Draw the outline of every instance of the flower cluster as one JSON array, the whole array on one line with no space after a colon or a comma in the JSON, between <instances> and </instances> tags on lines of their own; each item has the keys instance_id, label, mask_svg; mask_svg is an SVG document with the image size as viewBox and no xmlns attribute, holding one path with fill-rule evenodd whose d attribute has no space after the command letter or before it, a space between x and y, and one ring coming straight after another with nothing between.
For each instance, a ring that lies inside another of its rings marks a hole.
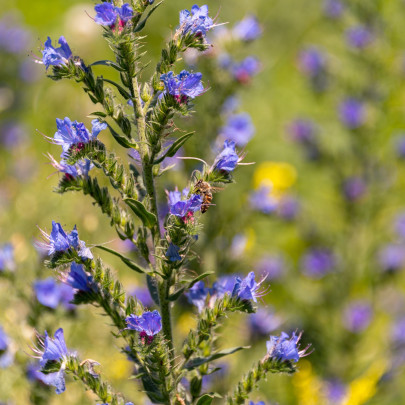
<instances>
[{"instance_id":1,"label":"flower cluster","mask_svg":"<svg viewBox=\"0 0 405 405\"><path fill-rule=\"evenodd\" d=\"M266 342L267 348L267 355L271 358L275 359L282 362L288 361L297 362L300 358L308 355L309 345L303 350L299 350L299 343L302 333L296 335L294 331L291 336L291 337L283 331L280 336L270 336L270 340Z\"/></svg>"},{"instance_id":2,"label":"flower cluster","mask_svg":"<svg viewBox=\"0 0 405 405\"><path fill-rule=\"evenodd\" d=\"M8 243L1 245L0 246L0 271L6 271L4 270L13 271L15 268L14 249L12 244Z\"/></svg>"},{"instance_id":3,"label":"flower cluster","mask_svg":"<svg viewBox=\"0 0 405 405\"><path fill-rule=\"evenodd\" d=\"M180 25L178 30L183 36L187 34L204 37L210 29L214 27L213 20L209 17L208 12L208 6L204 5L200 7L194 5L191 9L191 11L187 10L182 10L180 13Z\"/></svg>"},{"instance_id":4,"label":"flower cluster","mask_svg":"<svg viewBox=\"0 0 405 405\"><path fill-rule=\"evenodd\" d=\"M188 197L189 193L189 189L185 188L182 192L176 190L168 192L169 208L170 214L174 215L185 220L187 220L193 217L193 214L201 209L201 205L203 201L201 196L197 194L192 194Z\"/></svg>"},{"instance_id":5,"label":"flower cluster","mask_svg":"<svg viewBox=\"0 0 405 405\"><path fill-rule=\"evenodd\" d=\"M125 329L134 330L140 332L140 337L143 343L147 343L148 344L152 343L154 336L160 332L162 328L162 321L161 316L157 310L152 311L154 312L144 312L141 316L137 316L132 314L126 318L127 328Z\"/></svg>"},{"instance_id":6,"label":"flower cluster","mask_svg":"<svg viewBox=\"0 0 405 405\"><path fill-rule=\"evenodd\" d=\"M43 280L39 280L34 283L34 290L38 301L43 305L49 308L55 309L61 304L68 310L74 309L74 305L70 303L74 296L74 291L69 285L61 284L57 283L53 277L48 278Z\"/></svg>"},{"instance_id":7,"label":"flower cluster","mask_svg":"<svg viewBox=\"0 0 405 405\"><path fill-rule=\"evenodd\" d=\"M191 73L183 69L176 77L172 71L161 75L160 79L164 84L165 89L165 93L172 95L178 103L186 103L190 98L192 99L200 95L204 92L204 88L201 82L202 77L202 73Z\"/></svg>"},{"instance_id":8,"label":"flower cluster","mask_svg":"<svg viewBox=\"0 0 405 405\"><path fill-rule=\"evenodd\" d=\"M68 44L63 36L61 36L58 41L60 47L55 49L52 45L52 41L49 36L47 40L44 45L44 49L42 51L42 62L47 69L51 66L56 66L67 65L69 61L72 57L72 53L70 48Z\"/></svg>"},{"instance_id":9,"label":"flower cluster","mask_svg":"<svg viewBox=\"0 0 405 405\"><path fill-rule=\"evenodd\" d=\"M94 8L97 14L94 18L94 20L97 24L109 27L113 29L118 25L121 30L126 24L126 23L132 19L134 15L132 9L128 3L123 4L122 7L115 6L109 2L105 2L101 4L97 4Z\"/></svg>"}]
</instances>

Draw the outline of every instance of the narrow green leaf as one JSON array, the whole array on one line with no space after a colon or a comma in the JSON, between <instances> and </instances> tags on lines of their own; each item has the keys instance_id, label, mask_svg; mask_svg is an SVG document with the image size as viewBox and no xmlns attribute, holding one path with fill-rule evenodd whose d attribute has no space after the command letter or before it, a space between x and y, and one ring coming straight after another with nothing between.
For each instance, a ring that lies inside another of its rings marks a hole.
<instances>
[{"instance_id":1,"label":"narrow green leaf","mask_svg":"<svg viewBox=\"0 0 405 405\"><path fill-rule=\"evenodd\" d=\"M152 14L163 2L163 0L153 6L150 10L145 18L134 28L134 32L138 32L142 30L144 27L147 21Z\"/></svg>"},{"instance_id":2,"label":"narrow green leaf","mask_svg":"<svg viewBox=\"0 0 405 405\"><path fill-rule=\"evenodd\" d=\"M162 162L165 158L169 157L173 157L175 154L181 147L194 133L195 132L191 132L184 135L179 138L174 142L173 143L162 156L154 161L154 164L158 164Z\"/></svg>"},{"instance_id":3,"label":"narrow green leaf","mask_svg":"<svg viewBox=\"0 0 405 405\"><path fill-rule=\"evenodd\" d=\"M88 115L91 116L95 116L104 118L107 117L107 114L103 112L95 111L97 112L94 112Z\"/></svg>"},{"instance_id":4,"label":"narrow green leaf","mask_svg":"<svg viewBox=\"0 0 405 405\"><path fill-rule=\"evenodd\" d=\"M126 70L121 67L115 62L108 60L99 60L101 61L97 61L89 65L92 66L100 65L112 67L118 71L120 72L124 72Z\"/></svg>"},{"instance_id":5,"label":"narrow green leaf","mask_svg":"<svg viewBox=\"0 0 405 405\"><path fill-rule=\"evenodd\" d=\"M103 77L103 81L106 82L107 82L115 86L121 95L127 100L131 99L131 95L121 86L117 83L111 80L104 78Z\"/></svg>"},{"instance_id":6,"label":"narrow green leaf","mask_svg":"<svg viewBox=\"0 0 405 405\"><path fill-rule=\"evenodd\" d=\"M175 301L187 290L193 287L194 283L195 284L199 281L212 274L214 273L212 272L207 272L200 275L194 279L186 286L181 288L175 292L173 293L168 297L169 301Z\"/></svg>"},{"instance_id":7,"label":"narrow green leaf","mask_svg":"<svg viewBox=\"0 0 405 405\"><path fill-rule=\"evenodd\" d=\"M186 363L184 367L189 370L195 369L196 368L206 363L211 362L215 360L234 353L241 350L250 348L250 346L239 346L241 347L236 347L228 349L223 350L215 353L207 357L197 357L193 359Z\"/></svg>"},{"instance_id":8,"label":"narrow green leaf","mask_svg":"<svg viewBox=\"0 0 405 405\"><path fill-rule=\"evenodd\" d=\"M222 398L222 396L217 393L207 393L198 398L198 400L196 403L196 405L210 405L212 402L214 398Z\"/></svg>"},{"instance_id":9,"label":"narrow green leaf","mask_svg":"<svg viewBox=\"0 0 405 405\"><path fill-rule=\"evenodd\" d=\"M133 270L139 273L143 273L147 275L148 271L139 265L134 261L120 254L120 253L101 245L96 245L95 247L108 252L118 257L129 267Z\"/></svg>"},{"instance_id":10,"label":"narrow green leaf","mask_svg":"<svg viewBox=\"0 0 405 405\"><path fill-rule=\"evenodd\" d=\"M156 216L152 213L146 210L145 206L140 202L134 199L128 198L124 199L124 201L142 221L143 225L146 227L151 228L156 225L157 221L157 220Z\"/></svg>"},{"instance_id":11,"label":"narrow green leaf","mask_svg":"<svg viewBox=\"0 0 405 405\"><path fill-rule=\"evenodd\" d=\"M115 140L122 146L126 148L135 148L136 146L136 144L135 143L131 143L126 137L122 136L119 134L107 123L109 129Z\"/></svg>"},{"instance_id":12,"label":"narrow green leaf","mask_svg":"<svg viewBox=\"0 0 405 405\"><path fill-rule=\"evenodd\" d=\"M159 294L158 289L157 282L156 278L149 275L146 276L147 285L148 289L153 300L156 304L157 305L159 305Z\"/></svg>"}]
</instances>

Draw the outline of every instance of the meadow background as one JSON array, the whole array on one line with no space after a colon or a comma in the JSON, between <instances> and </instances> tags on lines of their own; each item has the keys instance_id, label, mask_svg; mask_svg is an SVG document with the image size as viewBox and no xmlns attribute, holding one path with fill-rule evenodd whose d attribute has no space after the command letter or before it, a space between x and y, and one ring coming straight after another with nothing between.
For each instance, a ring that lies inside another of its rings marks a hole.
<instances>
[{"instance_id":1,"label":"meadow background","mask_svg":"<svg viewBox=\"0 0 405 405\"><path fill-rule=\"evenodd\" d=\"M250 114L256 134L246 147L247 160L257 164L238 169L235 178L237 183L218 196L211 219L207 217L204 232L194 250L201 248L200 269L224 273L235 271L245 273L260 266L262 258L281 258L280 272L269 276L271 291L263 300L275 311L267 321L276 329L304 329L304 343L312 342L315 352L299 362L300 372L293 377L271 375L251 400L263 400L268 404L401 404L405 402L402 361L405 340L403 254L402 243L395 230L396 217L405 209L404 169L398 141L405 128L404 56L405 52L405 4L400 1L375 1L368 14L381 17L378 34L364 56L348 48L345 36L346 28L359 23L358 14L349 13L336 20L325 17L322 1L295 0L211 1L206 2L220 22L234 23L251 13L258 17L264 33L249 48L248 52L257 56L261 64L260 72L240 91L241 109ZM30 385L24 370L34 330L25 316L33 311L16 292L16 287L35 299L30 283L50 276L33 244L40 236L39 228L50 230L52 220L62 223L68 229L78 224L81 239L91 245L110 241L109 246L124 251L126 247L87 197L74 193L59 195L52 192L58 178L45 155L50 152L56 155L58 147L45 141L42 134L52 137L55 131L55 118L69 117L89 124L91 119L86 117L96 109L75 83L68 81L53 82L45 77L44 66L33 63L48 35L54 40L64 34L74 52L87 62L111 58L109 48L100 38L101 29L87 14L94 15L92 2L52 0L3 0L0 26L22 27L26 33L16 41L25 45L11 52L8 45L18 37L0 36L0 243L10 242L14 247L16 267L13 276L0 279L0 324L9 337L15 358L13 364L0 370L0 401L9 404L29 403ZM63 308L46 311L38 321L38 330L63 328L70 347L78 350L83 357L99 360L105 377L129 398L140 398L139 387L130 377L130 364L118 350L109 326L94 308L82 307L69 313ZM263 353L265 337L260 338L244 316L236 315L227 320L220 344L253 344L250 353L238 353L211 384L229 385ZM290 220L257 212L246 213L252 191L267 177L280 185L280 192L299 202L299 213ZM178 10L191 7L193 3L175 0L165 2L151 18L146 30L147 57L152 67L159 56L163 42L178 25ZM329 80L325 90L315 92L299 61L300 51L314 45L327 55ZM288 128L297 117L316 121L319 149L328 152L319 160L307 159L304 151L290 139ZM210 128L210 121L219 119L208 105L215 102L214 81L209 92L196 102L196 118L188 119L187 125L198 130L189 151L196 150L210 141L203 129ZM361 132L347 130L339 119L338 106L349 90L367 100L366 118ZM310 247L325 245L336 253L336 269L321 277L308 277L303 270L303 257ZM368 173L367 193L355 202L344 202L336 185L336 174L346 176L363 172L365 162L371 162L379 169ZM52 394L46 397L50 404L94 404L92 395L84 392L80 384L71 382L62 396ZM368 303L370 310L369 321L358 330L350 330L344 322L345 310L356 300ZM193 309L185 299L177 315L176 339L179 343L194 324ZM110 256L101 254L104 260L115 269L129 292L143 281L120 267L120 263ZM175 171L160 181L169 189L185 186L187 177ZM397 247L394 266L388 265L380 258L387 243ZM114 145L106 132L100 139L107 145ZM355 152L351 151L351 137L358 137ZM262 162L278 162L273 172ZM216 220L221 221L214 238L211 234ZM364 12L364 1L352 1ZM185 163L188 174L194 169L192 163Z\"/></svg>"}]
</instances>

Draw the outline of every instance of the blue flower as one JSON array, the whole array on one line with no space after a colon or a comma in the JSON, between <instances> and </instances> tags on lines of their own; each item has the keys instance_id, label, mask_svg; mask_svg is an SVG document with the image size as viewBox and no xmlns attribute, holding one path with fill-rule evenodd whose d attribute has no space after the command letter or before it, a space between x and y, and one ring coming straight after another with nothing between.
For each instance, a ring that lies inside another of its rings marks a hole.
<instances>
[{"instance_id":1,"label":"blue flower","mask_svg":"<svg viewBox=\"0 0 405 405\"><path fill-rule=\"evenodd\" d=\"M316 248L308 251L302 258L301 262L303 269L303 273L307 276L312 278L319 279L325 275L333 271L336 263L335 257L331 251L327 249L323 248Z\"/></svg>"},{"instance_id":2,"label":"blue flower","mask_svg":"<svg viewBox=\"0 0 405 405\"><path fill-rule=\"evenodd\" d=\"M48 362L60 362L60 371L53 373L47 375L48 384L56 387L56 393L60 394L65 391L65 386L64 363L69 353L66 346L64 338L63 329L59 328L55 333L54 338L50 338L46 330L45 332L45 336L38 336L41 348L36 352L41 355L39 362L42 368L44 368Z\"/></svg>"},{"instance_id":3,"label":"blue flower","mask_svg":"<svg viewBox=\"0 0 405 405\"><path fill-rule=\"evenodd\" d=\"M135 296L136 299L141 302L141 304L145 307L151 307L155 304L148 288L146 287L137 287L129 294Z\"/></svg>"},{"instance_id":4,"label":"blue flower","mask_svg":"<svg viewBox=\"0 0 405 405\"><path fill-rule=\"evenodd\" d=\"M340 105L339 110L340 120L347 128L351 129L355 129L359 127L364 124L365 120L365 108L363 103L358 100L351 98L346 98Z\"/></svg>"},{"instance_id":5,"label":"blue flower","mask_svg":"<svg viewBox=\"0 0 405 405\"><path fill-rule=\"evenodd\" d=\"M185 103L190 98L192 99L198 96L204 92L204 88L201 82L202 77L202 73L191 73L183 69L176 77L172 71L161 75L160 80L163 81L165 88L165 92L171 95L180 103Z\"/></svg>"},{"instance_id":6,"label":"blue flower","mask_svg":"<svg viewBox=\"0 0 405 405\"><path fill-rule=\"evenodd\" d=\"M249 15L235 25L233 29L233 34L238 38L244 41L251 41L256 39L261 36L262 30L260 26L256 17L252 15Z\"/></svg>"},{"instance_id":7,"label":"blue flower","mask_svg":"<svg viewBox=\"0 0 405 405\"><path fill-rule=\"evenodd\" d=\"M15 266L14 254L14 250L13 246L9 243L5 243L7 244L0 245L0 271L10 270L11 271L15 270L16 264Z\"/></svg>"},{"instance_id":8,"label":"blue flower","mask_svg":"<svg viewBox=\"0 0 405 405\"><path fill-rule=\"evenodd\" d=\"M83 265L72 262L69 273L66 273L61 276L61 280L66 284L72 288L78 291L85 292L89 292L93 290L94 282L93 277L85 272Z\"/></svg>"},{"instance_id":9,"label":"blue flower","mask_svg":"<svg viewBox=\"0 0 405 405\"><path fill-rule=\"evenodd\" d=\"M367 301L363 300L356 300L347 305L343 313L343 321L344 327L348 330L353 333L359 333L366 329L369 325L372 319L373 315L373 311L370 305Z\"/></svg>"},{"instance_id":10,"label":"blue flower","mask_svg":"<svg viewBox=\"0 0 405 405\"><path fill-rule=\"evenodd\" d=\"M237 276L233 275L226 275L228 276L223 276L219 278L216 282L215 281L211 290L211 295L216 297L221 298L226 294L232 294L235 284Z\"/></svg>"},{"instance_id":11,"label":"blue flower","mask_svg":"<svg viewBox=\"0 0 405 405\"><path fill-rule=\"evenodd\" d=\"M394 145L397 156L401 159L405 159L405 135L403 134L402 134L395 138L395 140Z\"/></svg>"},{"instance_id":12,"label":"blue flower","mask_svg":"<svg viewBox=\"0 0 405 405\"><path fill-rule=\"evenodd\" d=\"M43 54L42 62L46 67L47 70L51 66L58 66L67 65L68 61L72 57L72 53L68 44L62 35L57 42L61 45L59 48L55 48L52 46L52 42L49 36L44 46L44 50L42 50L42 56Z\"/></svg>"},{"instance_id":13,"label":"blue flower","mask_svg":"<svg viewBox=\"0 0 405 405\"><path fill-rule=\"evenodd\" d=\"M12 361L13 363L14 356L10 349L10 344L8 336L6 334L1 326L0 327L0 368L5 368L11 365Z\"/></svg>"},{"instance_id":14,"label":"blue flower","mask_svg":"<svg viewBox=\"0 0 405 405\"><path fill-rule=\"evenodd\" d=\"M280 336L270 336L270 340L266 342L267 349L267 353L269 357L283 362L288 361L298 362L299 358L309 354L310 353L305 353L309 347L308 345L306 349L299 351L299 347L298 343L301 337L300 333L297 337L293 331L291 338L283 331Z\"/></svg>"},{"instance_id":15,"label":"blue flower","mask_svg":"<svg viewBox=\"0 0 405 405\"><path fill-rule=\"evenodd\" d=\"M50 308L55 309L59 305L60 299L60 293L59 286L53 278L54 277L50 277L44 280L36 281L34 284L34 290L38 301L43 305Z\"/></svg>"},{"instance_id":16,"label":"blue flower","mask_svg":"<svg viewBox=\"0 0 405 405\"><path fill-rule=\"evenodd\" d=\"M233 64L231 68L234 78L238 81L242 83L248 83L253 76L259 71L260 67L260 63L257 58L252 56L248 56L242 61L238 63Z\"/></svg>"},{"instance_id":17,"label":"blue flower","mask_svg":"<svg viewBox=\"0 0 405 405\"><path fill-rule=\"evenodd\" d=\"M183 36L189 33L198 36L205 36L208 31L214 26L213 20L208 16L208 6L206 5L201 6L201 8L196 5L191 7L191 11L185 10L180 11L180 25L178 30Z\"/></svg>"},{"instance_id":18,"label":"blue flower","mask_svg":"<svg viewBox=\"0 0 405 405\"><path fill-rule=\"evenodd\" d=\"M214 169L220 171L229 172L233 171L236 167L240 159L238 155L235 150L236 145L234 141L230 140L226 140L224 143L224 148L221 152L216 158L213 165Z\"/></svg>"},{"instance_id":19,"label":"blue flower","mask_svg":"<svg viewBox=\"0 0 405 405\"><path fill-rule=\"evenodd\" d=\"M95 5L95 10L97 13L94 20L97 24L114 28L118 20L120 28L124 26L126 22L133 18L133 11L129 4L125 3L121 8L116 7L112 4L108 2L103 2L105 3Z\"/></svg>"},{"instance_id":20,"label":"blue flower","mask_svg":"<svg viewBox=\"0 0 405 405\"><path fill-rule=\"evenodd\" d=\"M263 212L265 214L269 214L275 211L277 207L278 203L277 199L276 199L270 195L271 191L271 187L267 184L268 185L264 184L257 190L251 193L249 200L251 207L256 210Z\"/></svg>"},{"instance_id":21,"label":"blue flower","mask_svg":"<svg viewBox=\"0 0 405 405\"><path fill-rule=\"evenodd\" d=\"M53 143L57 144L62 146L64 152L67 152L72 145L78 145L78 149L84 144L96 139L99 133L103 130L107 128L107 123L102 123L97 119L92 120L92 133L89 132L83 123L80 123L76 121L72 122L67 116L64 120L56 119L57 129L53 139Z\"/></svg>"},{"instance_id":22,"label":"blue flower","mask_svg":"<svg viewBox=\"0 0 405 405\"><path fill-rule=\"evenodd\" d=\"M261 297L266 293L259 290L260 286L264 279L258 283L255 280L255 272L250 272L245 278L241 279L240 277L236 277L235 285L232 292L232 296L235 296L243 300L252 300L257 303L257 298Z\"/></svg>"},{"instance_id":23,"label":"blue flower","mask_svg":"<svg viewBox=\"0 0 405 405\"><path fill-rule=\"evenodd\" d=\"M202 281L198 281L200 282L195 283L185 294L189 302L190 303L196 306L197 306L199 312L201 312L204 308L206 304L206 300L208 295L210 291L210 289L205 287L205 283Z\"/></svg>"},{"instance_id":24,"label":"blue flower","mask_svg":"<svg viewBox=\"0 0 405 405\"><path fill-rule=\"evenodd\" d=\"M354 48L362 49L368 46L373 40L373 35L371 31L367 27L359 25L355 27L349 28L346 32L346 37L348 44Z\"/></svg>"},{"instance_id":25,"label":"blue flower","mask_svg":"<svg viewBox=\"0 0 405 405\"><path fill-rule=\"evenodd\" d=\"M309 48L302 50L299 55L299 66L302 72L311 77L317 76L325 69L326 63L326 58L324 53L319 50L315 47L309 47Z\"/></svg>"},{"instance_id":26,"label":"blue flower","mask_svg":"<svg viewBox=\"0 0 405 405\"><path fill-rule=\"evenodd\" d=\"M365 193L367 188L365 183L364 181L361 177L355 176L346 179L343 184L343 193L347 200L352 202L357 200L362 197Z\"/></svg>"},{"instance_id":27,"label":"blue flower","mask_svg":"<svg viewBox=\"0 0 405 405\"><path fill-rule=\"evenodd\" d=\"M257 312L250 314L248 318L248 322L250 333L253 338L260 336L264 336L268 334L276 329L280 326L282 322L281 318L275 315L274 311L268 309L262 308L258 308Z\"/></svg>"},{"instance_id":28,"label":"blue flower","mask_svg":"<svg viewBox=\"0 0 405 405\"><path fill-rule=\"evenodd\" d=\"M160 332L162 328L162 323L161 316L157 310L155 310L152 312L148 311L143 313L140 317L132 314L126 318L126 322L128 327L125 329L135 330L139 332L141 339L147 338L147 342L150 343L153 339L154 335Z\"/></svg>"},{"instance_id":29,"label":"blue flower","mask_svg":"<svg viewBox=\"0 0 405 405\"><path fill-rule=\"evenodd\" d=\"M223 135L225 139L231 140L235 142L237 146L245 146L248 142L253 136L255 132L255 128L252 122L250 115L246 113L242 113L229 116L226 124L221 130L221 135Z\"/></svg>"},{"instance_id":30,"label":"blue flower","mask_svg":"<svg viewBox=\"0 0 405 405\"><path fill-rule=\"evenodd\" d=\"M250 400L249 405L265 405L265 402L264 401L260 401L256 403L255 404L252 400L251 402Z\"/></svg>"},{"instance_id":31,"label":"blue flower","mask_svg":"<svg viewBox=\"0 0 405 405\"><path fill-rule=\"evenodd\" d=\"M187 196L190 190L184 189L182 193L176 190L168 193L169 205L170 214L177 216L184 219L189 219L186 217L191 217L193 213L200 210L203 200L201 196L197 194L192 194L188 199Z\"/></svg>"},{"instance_id":32,"label":"blue flower","mask_svg":"<svg viewBox=\"0 0 405 405\"><path fill-rule=\"evenodd\" d=\"M324 14L328 17L332 19L336 19L340 17L342 14L344 10L344 6L341 0L324 0L323 11L324 9Z\"/></svg>"},{"instance_id":33,"label":"blue flower","mask_svg":"<svg viewBox=\"0 0 405 405\"><path fill-rule=\"evenodd\" d=\"M394 244L387 244L381 248L378 254L378 260L381 267L383 271L389 272L393 272L397 271L401 269L405 266L405 253L404 249L402 245Z\"/></svg>"},{"instance_id":34,"label":"blue flower","mask_svg":"<svg viewBox=\"0 0 405 405\"><path fill-rule=\"evenodd\" d=\"M66 163L65 159L63 159L59 162L54 159L52 155L48 154L48 157L51 161L52 166L60 172L65 174L67 178L72 178L83 177L87 178L89 172L94 166L89 159L85 159L81 160L77 162L73 165L70 165ZM63 158L63 153L62 156Z\"/></svg>"},{"instance_id":35,"label":"blue flower","mask_svg":"<svg viewBox=\"0 0 405 405\"><path fill-rule=\"evenodd\" d=\"M180 248L172 243L170 243L167 251L165 255L170 261L175 262L175 261L179 261L182 259L180 255L179 254L179 250Z\"/></svg>"},{"instance_id":36,"label":"blue flower","mask_svg":"<svg viewBox=\"0 0 405 405\"><path fill-rule=\"evenodd\" d=\"M78 232L75 226L71 233L67 234L59 223L52 221L52 230L50 236L43 231L41 231L43 235L50 243L44 245L48 250L48 255L52 255L58 252L65 252L70 249L76 250L82 259L92 259L93 256L88 248L86 247L84 242L80 240L78 236Z\"/></svg>"}]
</instances>

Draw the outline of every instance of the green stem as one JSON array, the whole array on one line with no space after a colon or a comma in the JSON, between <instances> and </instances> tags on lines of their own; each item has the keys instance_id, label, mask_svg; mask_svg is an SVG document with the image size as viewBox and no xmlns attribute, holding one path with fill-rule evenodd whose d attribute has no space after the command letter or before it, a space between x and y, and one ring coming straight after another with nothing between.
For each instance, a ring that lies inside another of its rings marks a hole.
<instances>
[{"instance_id":1,"label":"green stem","mask_svg":"<svg viewBox=\"0 0 405 405\"><path fill-rule=\"evenodd\" d=\"M167 341L167 344L170 351L170 357L172 364L174 359L174 349L172 333L171 319L170 302L168 299L168 293L170 286L169 280L162 280L159 284L159 301L162 320L162 326L163 332Z\"/></svg>"}]
</instances>

